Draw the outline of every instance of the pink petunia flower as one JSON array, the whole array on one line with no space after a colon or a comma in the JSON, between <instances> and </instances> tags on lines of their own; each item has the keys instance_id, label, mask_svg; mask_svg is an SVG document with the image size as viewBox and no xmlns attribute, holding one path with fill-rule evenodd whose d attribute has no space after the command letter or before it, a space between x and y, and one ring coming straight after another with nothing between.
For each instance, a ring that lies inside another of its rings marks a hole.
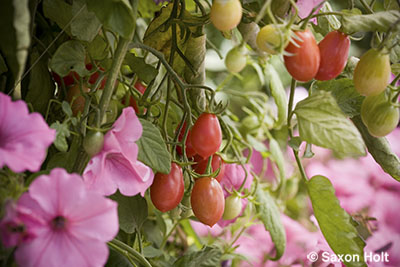
<instances>
[{"instance_id":1,"label":"pink petunia flower","mask_svg":"<svg viewBox=\"0 0 400 267\"><path fill-rule=\"evenodd\" d=\"M103 266L107 260L108 254L107 242L116 236L119 228L117 210L117 203L93 191L87 190L80 176L73 174L68 174L64 169L56 168L48 175L42 175L35 179L30 186L29 191L23 194L18 202L18 208L29 210L37 217L36 225L30 225L22 218L29 231L33 231L36 236L30 240L18 245L15 255L17 263L21 266L99 266Z\"/></svg>"},{"instance_id":2,"label":"pink petunia flower","mask_svg":"<svg viewBox=\"0 0 400 267\"><path fill-rule=\"evenodd\" d=\"M147 188L152 184L154 177L153 170L137 160L138 150L136 142L142 135L142 126L133 109L129 107L124 109L120 117L115 122L112 129L105 136L104 146L101 152L91 159L83 173L83 177L88 188L99 192L106 196L115 193L118 188L123 195L132 196L140 193L143 197Z\"/></svg>"},{"instance_id":3,"label":"pink petunia flower","mask_svg":"<svg viewBox=\"0 0 400 267\"><path fill-rule=\"evenodd\" d=\"M56 131L49 128L41 115L37 113L29 113L26 103L20 100L13 102L10 97L0 92L0 169L6 164L13 172L22 172L28 170L32 172L38 171L47 154L47 148L51 145L54 140L56 135Z\"/></svg>"},{"instance_id":4,"label":"pink petunia flower","mask_svg":"<svg viewBox=\"0 0 400 267\"><path fill-rule=\"evenodd\" d=\"M299 12L298 14L300 18L306 18L312 10L315 7L323 1L324 0L298 0L296 4L298 8ZM318 13L319 9L318 10L317 9L315 13ZM315 21L316 20L312 21L315 22Z\"/></svg>"},{"instance_id":5,"label":"pink petunia flower","mask_svg":"<svg viewBox=\"0 0 400 267\"><path fill-rule=\"evenodd\" d=\"M242 166L237 164L227 164L225 168L224 177L222 178L220 183L223 189L225 198L226 198L231 194L227 191L233 191L233 189L238 190L242 184L246 176L246 173ZM250 189L254 178L250 171L250 165L245 165L247 172L247 177L243 187L246 189ZM220 219L217 223L219 226L224 227L236 221L236 218L231 220L226 220ZM241 199L242 205L242 214L247 204L247 199Z\"/></svg>"}]
</instances>

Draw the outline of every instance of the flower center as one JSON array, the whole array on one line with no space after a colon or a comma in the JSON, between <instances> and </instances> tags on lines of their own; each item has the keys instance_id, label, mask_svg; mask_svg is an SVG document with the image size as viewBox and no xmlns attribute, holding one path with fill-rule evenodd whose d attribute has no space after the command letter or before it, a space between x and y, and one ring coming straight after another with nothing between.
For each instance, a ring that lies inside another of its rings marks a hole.
<instances>
[{"instance_id":1,"label":"flower center","mask_svg":"<svg viewBox=\"0 0 400 267\"><path fill-rule=\"evenodd\" d=\"M65 228L66 227L66 223L67 221L65 217L61 216L59 216L55 217L51 222L52 226L55 230L61 230Z\"/></svg>"}]
</instances>

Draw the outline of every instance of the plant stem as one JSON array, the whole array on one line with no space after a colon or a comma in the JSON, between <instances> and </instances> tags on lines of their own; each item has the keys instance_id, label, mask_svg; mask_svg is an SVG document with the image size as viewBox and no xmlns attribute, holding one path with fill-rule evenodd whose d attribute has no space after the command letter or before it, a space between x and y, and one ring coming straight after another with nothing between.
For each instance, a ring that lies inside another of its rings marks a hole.
<instances>
[{"instance_id":1,"label":"plant stem","mask_svg":"<svg viewBox=\"0 0 400 267\"><path fill-rule=\"evenodd\" d=\"M295 79L292 79L290 91L290 94L288 106L288 113L287 122L289 134L290 138L293 138L293 130L291 124L291 119L294 113L293 110L293 106L294 96L296 85L297 83ZM301 175L304 180L307 181L308 179L303 166L300 159L298 150L293 149L293 152Z\"/></svg>"},{"instance_id":2,"label":"plant stem","mask_svg":"<svg viewBox=\"0 0 400 267\"><path fill-rule=\"evenodd\" d=\"M126 256L129 260L130 256L129 258L130 254L133 257L144 266L147 267L152 267L152 265L148 262L146 258L141 255L140 253L133 249L129 246L122 242L116 239L114 239L110 241L109 240L108 245L114 248L123 255Z\"/></svg>"}]
</instances>

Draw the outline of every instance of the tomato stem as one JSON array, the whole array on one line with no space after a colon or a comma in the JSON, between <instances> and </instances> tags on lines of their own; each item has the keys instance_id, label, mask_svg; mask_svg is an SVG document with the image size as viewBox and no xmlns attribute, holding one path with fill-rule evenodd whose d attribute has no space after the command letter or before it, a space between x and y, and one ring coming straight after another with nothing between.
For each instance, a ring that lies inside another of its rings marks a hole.
<instances>
[{"instance_id":1,"label":"tomato stem","mask_svg":"<svg viewBox=\"0 0 400 267\"><path fill-rule=\"evenodd\" d=\"M113 248L126 257L131 261L132 259L129 257L131 256L135 258L135 259L146 267L152 267L152 265L148 262L146 258L137 251L132 248L124 243L116 239L114 239L108 242L109 247Z\"/></svg>"},{"instance_id":2,"label":"tomato stem","mask_svg":"<svg viewBox=\"0 0 400 267\"><path fill-rule=\"evenodd\" d=\"M290 91L290 94L288 106L288 113L287 122L289 134L289 138L293 138L293 130L291 124L291 120L294 113L293 110L293 106L295 90L297 83L296 79L292 79ZM299 154L298 150L293 149L293 152L301 175L304 180L307 181L308 179L303 166L299 157Z\"/></svg>"}]
</instances>

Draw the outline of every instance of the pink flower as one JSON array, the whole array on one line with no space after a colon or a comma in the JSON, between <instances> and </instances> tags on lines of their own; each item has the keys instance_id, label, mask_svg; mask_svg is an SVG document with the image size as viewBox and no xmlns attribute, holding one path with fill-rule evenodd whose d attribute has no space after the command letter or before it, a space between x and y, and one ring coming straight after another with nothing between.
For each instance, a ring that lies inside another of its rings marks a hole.
<instances>
[{"instance_id":1,"label":"pink flower","mask_svg":"<svg viewBox=\"0 0 400 267\"><path fill-rule=\"evenodd\" d=\"M315 7L323 1L324 0L298 0L296 4L298 8L299 11L298 16L301 18L306 18L312 10ZM319 9L314 12L317 13Z\"/></svg>"},{"instance_id":2,"label":"pink flower","mask_svg":"<svg viewBox=\"0 0 400 267\"><path fill-rule=\"evenodd\" d=\"M52 170L50 174L40 176L33 181L28 192L23 194L18 202L19 207L30 211L38 218L37 223L31 230L35 233L35 237L31 240L23 243L16 249L15 256L17 263L21 266L99 266L103 266L108 256L108 250L106 242L116 236L119 228L117 210L117 204L113 201L104 197L96 192L87 190L80 176L73 174L69 174L63 169L57 168Z\"/></svg>"},{"instance_id":3,"label":"pink flower","mask_svg":"<svg viewBox=\"0 0 400 267\"><path fill-rule=\"evenodd\" d=\"M220 184L223 188L225 199L231 194L227 191L233 191L233 189L238 190L242 184L246 176L246 172L242 166L237 164L227 164L225 168L224 176L221 180ZM247 177L243 188L250 190L252 182L254 178L250 171L250 165L245 165L247 172ZM218 226L224 227L237 220L235 219L229 220L224 220L222 219L218 221ZM242 213L247 205L247 199L241 199L242 203Z\"/></svg>"},{"instance_id":4,"label":"pink flower","mask_svg":"<svg viewBox=\"0 0 400 267\"><path fill-rule=\"evenodd\" d=\"M138 148L135 142L142 136L142 126L133 109L129 107L124 109L120 117L115 122L112 129L105 136L104 146L101 152L91 159L83 173L83 177L88 188L95 190L105 195L109 195L114 194L118 188L123 195L132 196L140 193L143 197L146 190L153 182L154 175L151 169L137 160Z\"/></svg>"},{"instance_id":5,"label":"pink flower","mask_svg":"<svg viewBox=\"0 0 400 267\"><path fill-rule=\"evenodd\" d=\"M13 102L10 97L0 92L0 169L6 164L13 172L22 172L28 170L32 172L38 171L47 154L47 149L53 142L56 134L55 130L50 129L40 114L36 113L29 114L26 103L20 100Z\"/></svg>"}]
</instances>

